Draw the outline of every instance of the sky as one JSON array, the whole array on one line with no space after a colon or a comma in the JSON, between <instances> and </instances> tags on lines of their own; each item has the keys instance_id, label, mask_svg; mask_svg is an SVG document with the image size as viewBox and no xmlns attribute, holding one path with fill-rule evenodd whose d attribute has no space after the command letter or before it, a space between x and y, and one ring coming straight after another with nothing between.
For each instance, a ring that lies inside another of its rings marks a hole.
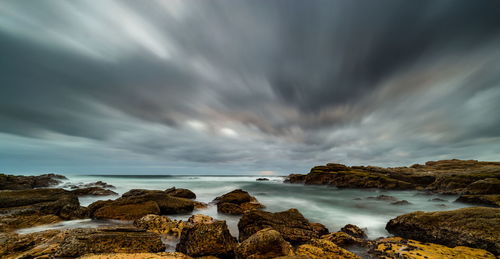
<instances>
[{"instance_id":1,"label":"sky","mask_svg":"<svg viewBox=\"0 0 500 259\"><path fill-rule=\"evenodd\" d=\"M79 0L1 0L0 5L0 173L125 174L273 174L306 173L312 166L332 162L355 165L404 166L427 161L452 158L500 161L500 1L439 0L399 1L289 0L221 1L177 0L123 1Z\"/></svg>"}]
</instances>

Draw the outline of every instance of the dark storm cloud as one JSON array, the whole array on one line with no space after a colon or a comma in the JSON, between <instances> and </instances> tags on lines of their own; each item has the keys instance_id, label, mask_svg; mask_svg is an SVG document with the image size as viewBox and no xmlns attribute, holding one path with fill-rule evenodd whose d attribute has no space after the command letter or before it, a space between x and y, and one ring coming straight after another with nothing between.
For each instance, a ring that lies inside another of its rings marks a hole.
<instances>
[{"instance_id":1,"label":"dark storm cloud","mask_svg":"<svg viewBox=\"0 0 500 259\"><path fill-rule=\"evenodd\" d=\"M24 156L34 163L64 159L80 169L91 168L87 163L114 165L114 169L129 167L131 159L144 168L194 168L200 164L215 171L234 167L249 170L302 170L315 164L334 161L352 164L368 164L397 165L451 157L498 160L500 156L497 112L500 108L500 4L495 1L417 1L413 2L385 1L150 1L65 2L45 0L35 2L5 1L0 4L0 138L6 144L0 148L6 169L16 170L23 167L13 162ZM41 155L39 149L46 144L51 151ZM93 152L108 157L108 161L89 155Z\"/></svg>"}]
</instances>

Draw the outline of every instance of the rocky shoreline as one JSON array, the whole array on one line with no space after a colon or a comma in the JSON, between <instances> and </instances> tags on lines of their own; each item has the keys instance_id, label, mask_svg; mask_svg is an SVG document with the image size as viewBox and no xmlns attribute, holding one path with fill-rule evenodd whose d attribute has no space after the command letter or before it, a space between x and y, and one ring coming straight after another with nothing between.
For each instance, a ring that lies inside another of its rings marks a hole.
<instances>
[{"instance_id":1,"label":"rocky shoreline","mask_svg":"<svg viewBox=\"0 0 500 259\"><path fill-rule=\"evenodd\" d=\"M399 168L353 167L337 164L329 164L312 168L309 174L291 175L286 179L286 183L316 184L334 186L338 188L367 188L416 190L428 192L460 195L458 200L477 204L482 206L436 212L412 212L390 219L385 229L394 236L368 240L364 230L351 223L333 232L320 223L311 222L298 210L293 208L279 212L268 212L262 204L248 192L238 189L217 197L209 204L196 201L196 194L189 190L175 187L164 190L152 190L132 189L113 200L99 200L85 207L80 205L78 196L100 196L117 195L112 186L102 182L78 185L70 184L57 188L65 176L58 175L24 176L0 175L0 254L0 258L217 258L450 258L497 258L500 254L500 211L498 198L500 194L500 163L456 160L445 160ZM25 234L15 233L20 229L63 221L73 219L120 220L124 224L108 227L49 230ZM238 225L239 237L231 235L226 222L202 214L206 206L216 206L218 213L240 217ZM380 195L372 198L387 200L404 206L404 201L392 200L391 196ZM175 220L168 215L193 214L186 220Z\"/></svg>"}]
</instances>

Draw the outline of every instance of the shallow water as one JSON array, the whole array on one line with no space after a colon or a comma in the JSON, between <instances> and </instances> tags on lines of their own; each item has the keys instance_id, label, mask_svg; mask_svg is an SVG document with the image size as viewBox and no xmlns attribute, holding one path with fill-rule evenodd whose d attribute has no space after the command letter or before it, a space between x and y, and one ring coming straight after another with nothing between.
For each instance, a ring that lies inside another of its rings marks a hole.
<instances>
[{"instance_id":1,"label":"shallow water","mask_svg":"<svg viewBox=\"0 0 500 259\"><path fill-rule=\"evenodd\" d=\"M369 238L375 238L389 235L385 229L385 225L390 219L402 214L418 210L426 211L450 210L469 206L465 204L453 202L458 196L446 195L427 195L421 192L413 191L395 191L344 189L338 189L334 187L282 183L284 177L267 177L271 181L255 181L259 176L103 176L68 176L69 182L74 183L88 183L100 180L116 186L115 191L120 194L135 188L163 190L174 186L178 188L187 188L196 193L198 201L209 202L218 196L238 188L247 191L265 205L267 211L276 212L296 207L309 221L322 223L331 231L336 231L348 223L353 224L366 229ZM88 220L69 221L52 225L20 230L19 232L25 233L55 228L94 227L97 226L117 224L117 221L96 221ZM206 209L193 212L209 215L215 218L226 220L233 236L238 236L237 223L240 217L218 214L215 206L210 206ZM392 205L389 201L371 200L365 198L381 195L391 195L401 200L408 200L411 205ZM80 197L81 205L86 206L97 200L114 199L118 196L107 196L103 197ZM186 219L191 215L172 215L171 218ZM433 198L441 198L447 202L434 202L429 200Z\"/></svg>"}]
</instances>

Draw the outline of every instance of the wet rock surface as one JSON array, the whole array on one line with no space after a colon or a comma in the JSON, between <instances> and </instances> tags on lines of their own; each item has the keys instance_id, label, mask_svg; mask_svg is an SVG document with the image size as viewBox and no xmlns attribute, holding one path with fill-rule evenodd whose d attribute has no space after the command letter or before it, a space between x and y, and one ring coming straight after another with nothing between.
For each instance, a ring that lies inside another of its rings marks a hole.
<instances>
[{"instance_id":1,"label":"wet rock surface","mask_svg":"<svg viewBox=\"0 0 500 259\"><path fill-rule=\"evenodd\" d=\"M482 249L489 251L496 255L500 254L500 208L473 207L450 211L430 212L413 212L396 217L388 222L386 228L390 233L404 238L418 240L416 241L435 243L452 247L457 246L465 246Z\"/></svg>"},{"instance_id":2,"label":"wet rock surface","mask_svg":"<svg viewBox=\"0 0 500 259\"><path fill-rule=\"evenodd\" d=\"M304 243L313 238L318 238L323 235L328 233L328 230L323 226L319 224L313 225L296 209L290 209L286 211L274 213L263 211L251 211L243 215L238 224L239 234L239 238L241 242L260 230L270 227L279 232L283 237L287 241L294 245Z\"/></svg>"},{"instance_id":3,"label":"wet rock surface","mask_svg":"<svg viewBox=\"0 0 500 259\"><path fill-rule=\"evenodd\" d=\"M240 215L250 211L260 209L265 207L258 202L256 198L252 196L247 192L240 189L237 189L216 198L212 201L217 204L217 211L220 213L235 215Z\"/></svg>"},{"instance_id":4,"label":"wet rock surface","mask_svg":"<svg viewBox=\"0 0 500 259\"><path fill-rule=\"evenodd\" d=\"M185 224L183 221L170 219L170 217L151 214L143 217L134 221L134 226L139 227L137 228L143 229L149 232L153 232L163 234L172 234L180 237L182 230L185 226Z\"/></svg>"},{"instance_id":5,"label":"wet rock surface","mask_svg":"<svg viewBox=\"0 0 500 259\"><path fill-rule=\"evenodd\" d=\"M67 179L64 175L50 174L45 174L37 176L22 176L12 175L0 174L0 190L24 190L43 187L49 187L54 186L58 184L63 180Z\"/></svg>"},{"instance_id":6,"label":"wet rock surface","mask_svg":"<svg viewBox=\"0 0 500 259\"><path fill-rule=\"evenodd\" d=\"M310 241L297 247L295 253L300 256L306 256L312 259L324 259L322 258L329 259L337 258L354 259L360 259L360 257L349 251L340 247L332 242L328 240L322 239L311 239Z\"/></svg>"},{"instance_id":7,"label":"wet rock surface","mask_svg":"<svg viewBox=\"0 0 500 259\"><path fill-rule=\"evenodd\" d=\"M293 247L291 246L289 242L285 241L279 232L270 228L266 228L257 232L248 238L240 244L238 246L235 250L236 258L241 259L262 259L273 258L281 256L287 256L294 255Z\"/></svg>"}]
</instances>

